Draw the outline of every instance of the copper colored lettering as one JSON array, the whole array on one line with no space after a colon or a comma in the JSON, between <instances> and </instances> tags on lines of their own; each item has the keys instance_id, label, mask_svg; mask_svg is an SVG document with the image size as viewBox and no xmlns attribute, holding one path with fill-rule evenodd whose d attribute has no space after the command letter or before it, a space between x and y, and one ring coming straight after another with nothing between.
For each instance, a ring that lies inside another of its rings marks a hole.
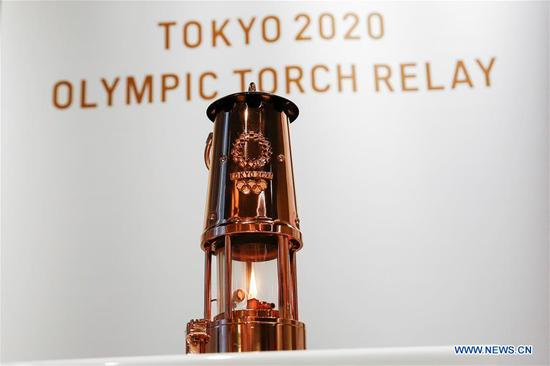
<instances>
[{"instance_id":1,"label":"copper colored lettering","mask_svg":"<svg viewBox=\"0 0 550 366\"><path fill-rule=\"evenodd\" d=\"M304 93L304 89L302 85L301 86L301 81L303 74L302 68L299 66L286 66L285 69L286 89L286 93L290 93L290 88L291 84L295 84L300 92L300 93ZM292 76L291 73L293 70L297 72L297 76Z\"/></svg>"},{"instance_id":2,"label":"copper colored lettering","mask_svg":"<svg viewBox=\"0 0 550 366\"><path fill-rule=\"evenodd\" d=\"M278 18L278 17L270 15L270 16L265 17L262 22L262 36L265 42L272 43L277 41L280 37L281 32L280 27L280 22ZM275 25L275 35L271 37L268 37L267 27L267 23L269 20L273 21Z\"/></svg>"},{"instance_id":3,"label":"copper colored lettering","mask_svg":"<svg viewBox=\"0 0 550 366\"><path fill-rule=\"evenodd\" d=\"M163 28L164 32L164 41L165 49L170 49L170 27L171 27L177 24L174 21L170 22L159 22L158 25L159 26Z\"/></svg>"},{"instance_id":4,"label":"copper colored lettering","mask_svg":"<svg viewBox=\"0 0 550 366\"><path fill-rule=\"evenodd\" d=\"M173 74L163 74L161 77L161 101L165 103L166 99L167 91L176 89L179 84L179 79L177 75ZM172 80L169 84L168 80Z\"/></svg>"},{"instance_id":5,"label":"copper colored lettering","mask_svg":"<svg viewBox=\"0 0 550 366\"><path fill-rule=\"evenodd\" d=\"M212 46L215 47L217 46L217 39L220 37L227 46L231 46L231 44L227 38L224 33L224 29L230 21L227 18L218 29L217 24L215 20L212 21Z\"/></svg>"},{"instance_id":6,"label":"copper colored lettering","mask_svg":"<svg viewBox=\"0 0 550 366\"><path fill-rule=\"evenodd\" d=\"M59 109L65 109L71 106L73 97L73 88L70 82L65 80L61 80L54 84L52 96L53 105ZM59 94L59 90L62 86L66 88L67 92L67 96L65 102L60 102Z\"/></svg>"},{"instance_id":7,"label":"copper colored lettering","mask_svg":"<svg viewBox=\"0 0 550 366\"><path fill-rule=\"evenodd\" d=\"M326 72L330 71L328 67L324 65L315 65L311 70L311 81L312 89L317 92L321 93L326 92L330 89L330 85L326 84L324 87L320 87L317 83L317 70L321 69Z\"/></svg>"},{"instance_id":8,"label":"copper colored lettering","mask_svg":"<svg viewBox=\"0 0 550 366\"><path fill-rule=\"evenodd\" d=\"M380 90L380 83L383 81L386 85L389 91L393 92L394 90L390 82L390 78L392 73L391 69L388 65L384 64L376 64L375 63L374 68L375 89L378 93ZM380 72L381 69L385 70L385 74L382 75Z\"/></svg>"},{"instance_id":9,"label":"copper colored lettering","mask_svg":"<svg viewBox=\"0 0 550 366\"><path fill-rule=\"evenodd\" d=\"M80 99L80 105L82 109L95 108L97 107L97 103L93 102L87 102L86 98L87 92L87 84L86 80L81 80Z\"/></svg>"},{"instance_id":10,"label":"copper colored lettering","mask_svg":"<svg viewBox=\"0 0 550 366\"><path fill-rule=\"evenodd\" d=\"M357 90L356 78L355 65L351 64L351 73L348 75L344 75L342 74L341 65L337 65L337 70L338 88L338 92L342 92L343 88L342 83L344 79L348 79L351 80L352 84L352 88L353 92L356 92Z\"/></svg>"},{"instance_id":11,"label":"copper colored lettering","mask_svg":"<svg viewBox=\"0 0 550 366\"><path fill-rule=\"evenodd\" d=\"M433 85L432 81L431 72L431 66L429 62L426 62L426 66L425 64L426 70L427 86L428 90L444 90L444 86L442 85Z\"/></svg>"},{"instance_id":12,"label":"copper colored lettering","mask_svg":"<svg viewBox=\"0 0 550 366\"><path fill-rule=\"evenodd\" d=\"M110 86L106 79L102 78L101 81L102 84L107 93L107 104L108 106L112 106L113 102L113 93L119 82L119 77L116 77L112 84Z\"/></svg>"},{"instance_id":13,"label":"copper colored lettering","mask_svg":"<svg viewBox=\"0 0 550 366\"><path fill-rule=\"evenodd\" d=\"M186 47L193 48L199 47L202 42L202 29L201 24L196 21L189 21L184 25L183 32L183 41ZM189 39L189 35L190 31L189 28L193 25L196 29L196 39L194 43L192 43Z\"/></svg>"},{"instance_id":14,"label":"copper colored lettering","mask_svg":"<svg viewBox=\"0 0 550 366\"><path fill-rule=\"evenodd\" d=\"M242 19L240 18L238 18L238 22L242 29L243 29L245 36L245 43L247 46L250 42L250 31L254 23L255 23L256 17L252 17L248 25L244 23Z\"/></svg>"},{"instance_id":15,"label":"copper colored lettering","mask_svg":"<svg viewBox=\"0 0 550 366\"><path fill-rule=\"evenodd\" d=\"M465 83L466 84L471 88L473 87L473 84L470 78L469 74L463 61L462 60L458 60L456 64L451 87L453 90L459 84ZM459 75L461 72L463 75L460 79Z\"/></svg>"},{"instance_id":16,"label":"copper colored lettering","mask_svg":"<svg viewBox=\"0 0 550 366\"><path fill-rule=\"evenodd\" d=\"M494 64L496 58L492 57L490 60L489 65L485 68L480 59L476 59L476 62L483 72L485 77L485 82L487 87L490 87L491 85L490 73Z\"/></svg>"},{"instance_id":17,"label":"copper colored lettering","mask_svg":"<svg viewBox=\"0 0 550 366\"><path fill-rule=\"evenodd\" d=\"M240 79L240 90L243 91L245 90L246 86L246 74L250 73L253 71L250 69L236 69L238 70L234 70L233 73L239 75Z\"/></svg>"},{"instance_id":18,"label":"copper colored lettering","mask_svg":"<svg viewBox=\"0 0 550 366\"><path fill-rule=\"evenodd\" d=\"M153 91L152 89L153 79L152 75L146 75L143 84L139 90L134 77L127 77L126 88L126 104L130 105L132 98L133 94L138 104L142 104L141 103L146 93L147 95L147 99L150 104L153 100Z\"/></svg>"},{"instance_id":19,"label":"copper colored lettering","mask_svg":"<svg viewBox=\"0 0 550 366\"><path fill-rule=\"evenodd\" d=\"M409 73L407 72L407 68L414 67L416 67L416 63L407 63L403 64L400 64L401 79L401 83L402 91L418 91L418 88L407 85L407 80L416 78L416 74L414 73Z\"/></svg>"},{"instance_id":20,"label":"copper colored lettering","mask_svg":"<svg viewBox=\"0 0 550 366\"><path fill-rule=\"evenodd\" d=\"M275 93L277 90L277 73L275 69L268 67L267 68L263 68L259 73L258 78L259 87L260 91L262 91L271 93ZM267 72L271 73L272 84L272 88L268 90L263 86L265 86L264 79L264 74Z\"/></svg>"},{"instance_id":21,"label":"copper colored lettering","mask_svg":"<svg viewBox=\"0 0 550 366\"><path fill-rule=\"evenodd\" d=\"M205 86L204 88L204 80L206 77L210 77L214 79L217 79L217 75L213 72L205 72L200 75L199 80L199 95L200 95L202 99L209 100L215 98L218 94L217 90L209 94L204 93Z\"/></svg>"}]
</instances>

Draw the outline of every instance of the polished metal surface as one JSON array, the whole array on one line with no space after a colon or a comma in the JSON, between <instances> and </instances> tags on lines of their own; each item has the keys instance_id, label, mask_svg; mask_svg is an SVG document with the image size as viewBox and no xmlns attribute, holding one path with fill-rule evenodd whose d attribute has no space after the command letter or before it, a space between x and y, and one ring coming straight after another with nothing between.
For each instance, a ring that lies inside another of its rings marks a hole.
<instances>
[{"instance_id":1,"label":"polished metal surface","mask_svg":"<svg viewBox=\"0 0 550 366\"><path fill-rule=\"evenodd\" d=\"M281 97L259 92L250 92L230 95L215 102L208 108L207 114L214 123L214 134L208 140L205 156L210 169L205 228L202 239L203 246L220 236L237 232L248 232L283 233L291 238L295 246L300 247L302 242L296 205L289 131L289 122L298 116L298 109L293 103Z\"/></svg>"},{"instance_id":2,"label":"polished metal surface","mask_svg":"<svg viewBox=\"0 0 550 366\"><path fill-rule=\"evenodd\" d=\"M248 92L233 94L216 101L206 111L214 126L206 141L204 158L209 175L205 223L200 245L205 252L204 318L191 321L187 326L186 353L265 351L305 349L305 325L298 321L296 253L303 245L296 206L289 125L298 115L298 108L286 98L256 91L252 83ZM273 268L273 273L263 273L263 286L270 285L267 281L276 281L275 302L268 294L256 295L254 269L257 265L259 269ZM212 297L212 277L217 278L217 298ZM212 312L212 303L216 303L218 314ZM217 259L217 266L212 266L213 258ZM276 266L260 266L274 262ZM212 276L212 271L217 271L217 276ZM244 276L246 284L240 282Z\"/></svg>"},{"instance_id":3,"label":"polished metal surface","mask_svg":"<svg viewBox=\"0 0 550 366\"><path fill-rule=\"evenodd\" d=\"M286 350L302 350L306 348L305 341L305 327L303 323L297 321L279 318L256 318L253 320L242 320L238 319L233 321L221 320L215 321L211 323L208 329L210 340L205 346L205 353L223 352L277 351Z\"/></svg>"}]
</instances>

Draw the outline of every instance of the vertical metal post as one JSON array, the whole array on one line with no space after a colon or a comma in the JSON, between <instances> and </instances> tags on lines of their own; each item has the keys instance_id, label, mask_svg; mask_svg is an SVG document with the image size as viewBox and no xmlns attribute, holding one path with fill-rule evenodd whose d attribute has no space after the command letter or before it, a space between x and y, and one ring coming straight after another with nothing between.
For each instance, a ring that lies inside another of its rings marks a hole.
<instances>
[{"instance_id":1,"label":"vertical metal post","mask_svg":"<svg viewBox=\"0 0 550 366\"><path fill-rule=\"evenodd\" d=\"M290 255L291 276L292 280L293 299L293 305L294 319L298 321L298 303L297 278L297 274L296 255L296 251L294 250L293 249Z\"/></svg>"},{"instance_id":2,"label":"vertical metal post","mask_svg":"<svg viewBox=\"0 0 550 366\"><path fill-rule=\"evenodd\" d=\"M293 319L290 298L291 300L291 292L289 280L290 271L289 264L289 241L286 236L278 235L278 260L279 294L279 310L282 318L287 319Z\"/></svg>"},{"instance_id":3,"label":"vertical metal post","mask_svg":"<svg viewBox=\"0 0 550 366\"><path fill-rule=\"evenodd\" d=\"M225 238L225 271L226 275L225 282L225 297L224 301L225 305L225 319L231 319L232 317L232 259L231 240L229 235L226 235Z\"/></svg>"},{"instance_id":4,"label":"vertical metal post","mask_svg":"<svg viewBox=\"0 0 550 366\"><path fill-rule=\"evenodd\" d=\"M204 288L204 319L211 320L211 262L212 256L211 247L207 247L205 250L205 270L204 277L205 281Z\"/></svg>"}]
</instances>

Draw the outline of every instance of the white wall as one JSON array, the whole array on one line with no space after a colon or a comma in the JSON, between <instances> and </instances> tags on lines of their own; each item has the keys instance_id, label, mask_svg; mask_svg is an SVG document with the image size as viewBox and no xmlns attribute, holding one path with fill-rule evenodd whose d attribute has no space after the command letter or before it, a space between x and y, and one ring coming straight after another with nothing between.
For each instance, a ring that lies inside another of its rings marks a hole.
<instances>
[{"instance_id":1,"label":"white wall","mask_svg":"<svg viewBox=\"0 0 550 366\"><path fill-rule=\"evenodd\" d=\"M522 363L548 362L548 11L545 3L436 3L200 3L6 3L2 4L2 360L182 353L186 321L201 314L202 257L198 244L202 223L207 175L202 160L204 141L211 127L204 114L209 101L199 98L194 85L192 101L186 101L184 86L170 92L165 103L160 102L159 84L162 73L192 74L195 83L200 72L214 71L219 78L206 82L206 92L216 90L220 96L240 89L233 69L275 67L280 78L278 92L297 102L302 114L291 127L297 192L305 246L299 257L300 313L308 328L309 348L474 344L534 344L536 353ZM152 73L156 87L153 104L124 105L124 85L127 75L140 78ZM177 38L188 20L197 20L205 28L204 45L189 50ZM70 80L76 92L72 106L61 111L52 105L52 89L58 80ZM284 65L300 65L304 71L304 93L284 90ZM272 44L261 41L261 19L271 14L281 19L281 38ZM316 36L317 18L328 11L337 19L337 38L329 41ZM211 20L226 20L231 47L209 45ZM391 66L393 92L374 89L374 64ZM380 39L367 38L365 17L374 11L383 15L385 35ZM332 83L327 94L313 91L308 76L313 65L325 64L330 70L317 81ZM356 64L357 92L345 81L342 93L337 90L336 64L348 72L351 64ZM311 15L310 42L293 40L302 22L293 20L301 12ZM100 80L119 76L121 83L109 108ZM347 12L359 13L358 40L341 39L352 18L342 19ZM160 21L178 21L170 51L165 49ZM462 59L472 81L451 87L457 61ZM78 105L80 79L86 79L88 100L98 102L97 108L83 109ZM248 19L258 16L247 46L235 18ZM415 73L404 84L419 91L403 91L399 80L400 64L406 64L404 73ZM433 85L443 85L445 90L427 90L425 62L430 62ZM494 56L489 85L475 59L486 65Z\"/></svg>"}]
</instances>

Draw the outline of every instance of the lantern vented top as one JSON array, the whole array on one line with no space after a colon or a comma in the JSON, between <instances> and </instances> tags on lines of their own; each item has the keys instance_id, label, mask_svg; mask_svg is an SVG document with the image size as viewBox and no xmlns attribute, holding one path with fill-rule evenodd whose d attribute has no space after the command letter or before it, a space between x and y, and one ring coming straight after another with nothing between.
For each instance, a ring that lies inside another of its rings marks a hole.
<instances>
[{"instance_id":1,"label":"lantern vented top","mask_svg":"<svg viewBox=\"0 0 550 366\"><path fill-rule=\"evenodd\" d=\"M236 93L225 96L213 102L207 109L207 116L211 121L215 121L217 115L221 112L228 112L234 107L235 103L245 103L253 107L256 107L262 103L272 103L278 110L283 112L287 115L290 122L292 122L298 117L299 111L298 107L291 101L283 97L273 94L265 92L257 91L255 82L251 82L248 87L248 91L244 92Z\"/></svg>"}]
</instances>

